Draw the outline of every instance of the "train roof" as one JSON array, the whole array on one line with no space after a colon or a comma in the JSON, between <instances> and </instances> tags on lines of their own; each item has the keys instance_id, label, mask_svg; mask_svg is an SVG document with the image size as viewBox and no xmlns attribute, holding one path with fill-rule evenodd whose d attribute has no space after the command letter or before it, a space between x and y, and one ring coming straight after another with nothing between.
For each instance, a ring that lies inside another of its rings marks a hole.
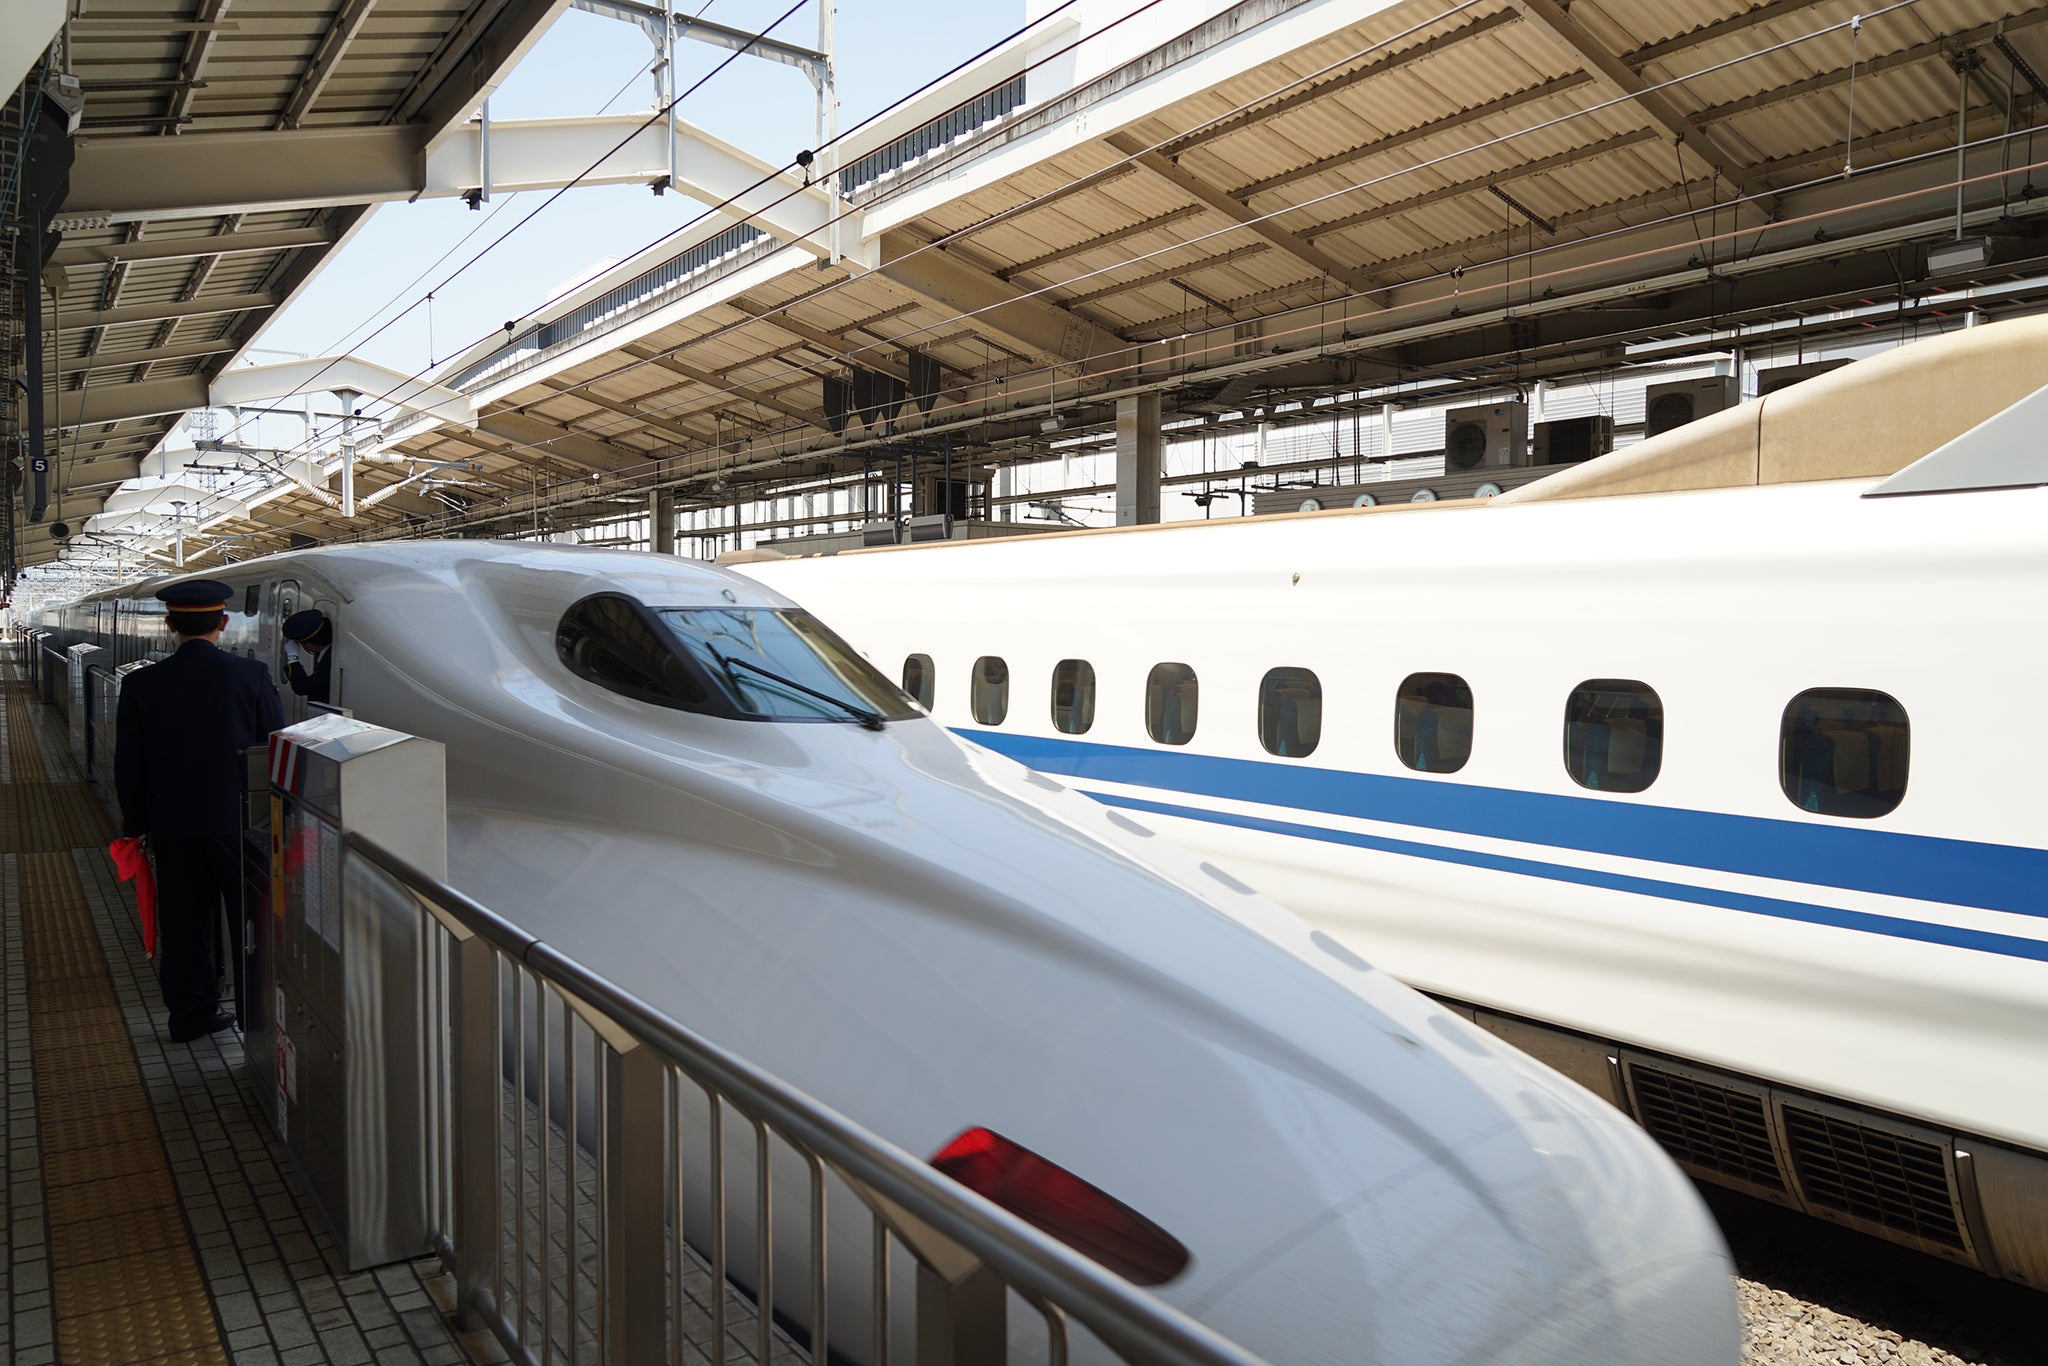
<instances>
[{"instance_id":1,"label":"train roof","mask_svg":"<svg viewBox=\"0 0 2048 1366\"><path fill-rule=\"evenodd\" d=\"M2048 380L2048 315L1961 329L1879 354L1710 416L1500 495L1492 502L1497 505L1802 482L1879 479L1897 474L2034 395Z\"/></svg>"},{"instance_id":2,"label":"train roof","mask_svg":"<svg viewBox=\"0 0 2048 1366\"><path fill-rule=\"evenodd\" d=\"M296 550L209 570L174 573L89 595L79 600L152 596L158 587L199 574L236 580L306 573L334 586L347 599L400 578L442 578L498 568L572 572L591 581L589 591L619 591L660 606L727 605L729 591L749 606L789 607L789 600L753 580L703 561L637 551L524 542L479 540L419 540L366 543Z\"/></svg>"},{"instance_id":3,"label":"train roof","mask_svg":"<svg viewBox=\"0 0 2048 1366\"><path fill-rule=\"evenodd\" d=\"M1954 440L2025 404L2048 382L2048 315L1961 329L1888 351L1710 416L1482 501L1460 500L1264 515L1258 521L1475 512L1532 503L1796 483L1884 479L1914 467L1915 479L1877 492L2006 487L2048 482L2048 465L2030 444L2019 459L1997 457L1999 473L1984 475L1980 461L1946 450ZM1207 523L1176 522L1063 531L1053 538L1138 534L1205 525L1243 525L1243 518ZM977 540L811 552L815 555L881 554L984 543ZM809 556L763 548L720 556L720 564L740 565Z\"/></svg>"}]
</instances>

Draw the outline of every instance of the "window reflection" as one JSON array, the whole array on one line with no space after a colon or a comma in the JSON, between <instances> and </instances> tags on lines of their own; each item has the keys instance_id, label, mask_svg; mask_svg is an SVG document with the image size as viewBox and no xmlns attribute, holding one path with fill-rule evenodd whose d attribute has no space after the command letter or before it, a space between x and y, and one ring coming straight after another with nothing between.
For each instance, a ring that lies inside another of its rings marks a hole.
<instances>
[{"instance_id":1,"label":"window reflection","mask_svg":"<svg viewBox=\"0 0 2048 1366\"><path fill-rule=\"evenodd\" d=\"M912 654L905 659L902 672L903 690L913 698L928 712L932 709L935 692L935 669L931 657L924 654Z\"/></svg>"},{"instance_id":2,"label":"window reflection","mask_svg":"<svg viewBox=\"0 0 2048 1366\"><path fill-rule=\"evenodd\" d=\"M1283 757L1304 757L1313 753L1319 742L1322 717L1322 692L1319 680L1313 672L1303 668L1284 667L1270 670L1262 680L1259 697L1259 728L1261 743L1268 752Z\"/></svg>"},{"instance_id":3,"label":"window reflection","mask_svg":"<svg viewBox=\"0 0 2048 1366\"><path fill-rule=\"evenodd\" d=\"M1001 725L1007 715L1009 683L1009 674L1006 662L1000 657L987 656L977 659L974 666L971 690L971 709L974 719L981 724L991 726Z\"/></svg>"},{"instance_id":4,"label":"window reflection","mask_svg":"<svg viewBox=\"0 0 2048 1366\"><path fill-rule=\"evenodd\" d=\"M1660 772L1664 720L1661 700L1655 690L1640 681L1606 679L1587 681L1574 690L1567 702L1564 732L1564 759L1567 770L1576 783L1589 789L1628 793L1646 791Z\"/></svg>"},{"instance_id":5,"label":"window reflection","mask_svg":"<svg viewBox=\"0 0 2048 1366\"><path fill-rule=\"evenodd\" d=\"M1051 712L1053 724L1058 731L1069 734L1083 734L1091 728L1095 710L1096 678L1092 665L1085 660L1069 659L1060 661L1053 671L1051 689Z\"/></svg>"},{"instance_id":6,"label":"window reflection","mask_svg":"<svg viewBox=\"0 0 2048 1366\"><path fill-rule=\"evenodd\" d=\"M1803 691L1787 705L1781 722L1780 781L1787 798L1804 811L1867 820L1890 813L1902 801L1908 777L1910 730L1904 707L1886 693L1860 689L1833 688Z\"/></svg>"},{"instance_id":7,"label":"window reflection","mask_svg":"<svg viewBox=\"0 0 2048 1366\"><path fill-rule=\"evenodd\" d=\"M1199 690L1196 676L1192 668L1182 663L1160 663L1152 669L1148 678L1145 703L1147 729L1153 740L1161 744L1180 745L1188 743L1195 733L1198 717Z\"/></svg>"},{"instance_id":8,"label":"window reflection","mask_svg":"<svg viewBox=\"0 0 2048 1366\"><path fill-rule=\"evenodd\" d=\"M1395 744L1398 757L1408 768L1429 772L1456 772L1468 762L1472 746L1473 698L1470 686L1459 676L1447 673L1416 673L1404 680L1397 694Z\"/></svg>"}]
</instances>

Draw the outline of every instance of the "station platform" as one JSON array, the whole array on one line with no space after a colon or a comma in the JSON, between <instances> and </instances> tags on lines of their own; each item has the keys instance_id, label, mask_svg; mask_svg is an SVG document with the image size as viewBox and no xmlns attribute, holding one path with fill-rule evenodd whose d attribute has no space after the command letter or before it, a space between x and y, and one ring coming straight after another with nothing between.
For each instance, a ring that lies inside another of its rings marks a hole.
<instances>
[{"instance_id":1,"label":"station platform","mask_svg":"<svg viewBox=\"0 0 2048 1366\"><path fill-rule=\"evenodd\" d=\"M233 1030L188 1045L169 1042L152 965L145 959L133 893L113 878L107 819L48 714L10 663L0 686L0 965L4 986L6 1204L0 1215L0 1357L22 1366L118 1366L144 1362L157 1366L503 1362L508 1360L490 1332L459 1332L452 1321L455 1285L434 1256L354 1274L343 1269L307 1191L241 1082L241 1045Z\"/></svg>"}]
</instances>

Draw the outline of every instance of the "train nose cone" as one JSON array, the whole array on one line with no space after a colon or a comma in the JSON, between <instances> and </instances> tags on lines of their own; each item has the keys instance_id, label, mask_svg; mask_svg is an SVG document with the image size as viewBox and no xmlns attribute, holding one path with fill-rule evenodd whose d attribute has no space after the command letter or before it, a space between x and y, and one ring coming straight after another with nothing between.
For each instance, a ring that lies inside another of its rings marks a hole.
<instances>
[{"instance_id":1,"label":"train nose cone","mask_svg":"<svg viewBox=\"0 0 2048 1366\"><path fill-rule=\"evenodd\" d=\"M1740 1359L1740 1324L1726 1248L1690 1183L1634 1124L1562 1079L1514 1062L1489 1068L1502 1122L1457 1144L1461 1165L1489 1176L1483 1189L1447 1179L1443 1165L1422 1163L1363 1189L1248 1253L1239 1264L1212 1279L1190 1311L1238 1341L1272 1341L1276 1332L1303 1346L1300 1362L1396 1361L1422 1366L1732 1366ZM1353 1303L1335 1303L1332 1287L1353 1287Z\"/></svg>"}]
</instances>

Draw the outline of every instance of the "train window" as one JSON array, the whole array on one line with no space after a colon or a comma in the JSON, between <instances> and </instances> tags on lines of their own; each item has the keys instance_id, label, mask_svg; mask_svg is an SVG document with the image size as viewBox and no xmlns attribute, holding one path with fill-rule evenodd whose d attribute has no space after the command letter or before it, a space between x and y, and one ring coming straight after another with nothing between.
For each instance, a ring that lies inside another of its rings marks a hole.
<instances>
[{"instance_id":1,"label":"train window","mask_svg":"<svg viewBox=\"0 0 2048 1366\"><path fill-rule=\"evenodd\" d=\"M1183 663L1160 663L1152 669L1148 678L1145 701L1147 729L1152 738L1160 744L1181 745L1188 743L1195 733L1198 717L1199 688L1195 672Z\"/></svg>"},{"instance_id":2,"label":"train window","mask_svg":"<svg viewBox=\"0 0 2048 1366\"><path fill-rule=\"evenodd\" d=\"M1819 814L1864 819L1880 817L1897 808L1907 787L1910 726L1902 705L1885 693L1865 689L1830 688L1804 691L1789 702L1783 713L1780 738L1780 783L1787 797L1801 809Z\"/></svg>"},{"instance_id":3,"label":"train window","mask_svg":"<svg viewBox=\"0 0 2048 1366\"><path fill-rule=\"evenodd\" d=\"M1605 679L1582 682L1567 700L1564 731L1564 761L1569 775L1581 786L1596 790L1629 793L1645 791L1655 780L1660 770L1664 722L1661 700L1655 690L1640 681Z\"/></svg>"},{"instance_id":4,"label":"train window","mask_svg":"<svg viewBox=\"0 0 2048 1366\"><path fill-rule=\"evenodd\" d=\"M858 721L878 727L883 719L918 715L910 700L862 656L805 611L736 607L655 608L655 614L734 714L742 718L781 721Z\"/></svg>"},{"instance_id":5,"label":"train window","mask_svg":"<svg viewBox=\"0 0 2048 1366\"><path fill-rule=\"evenodd\" d=\"M556 633L557 652L571 671L610 690L654 704L748 720L864 722L917 714L906 697L852 649L804 612L740 608L651 608L619 594L598 594L576 603L564 614Z\"/></svg>"},{"instance_id":6,"label":"train window","mask_svg":"<svg viewBox=\"0 0 2048 1366\"><path fill-rule=\"evenodd\" d=\"M1007 715L1009 679L1006 661L999 657L987 656L975 660L971 688L971 711L976 722L990 726L1000 726Z\"/></svg>"},{"instance_id":7,"label":"train window","mask_svg":"<svg viewBox=\"0 0 2048 1366\"><path fill-rule=\"evenodd\" d=\"M1395 749L1402 763L1411 769L1430 772L1456 772L1466 764L1471 753L1474 703L1470 687L1462 677L1446 673L1416 673L1405 679L1398 690L1395 721Z\"/></svg>"},{"instance_id":8,"label":"train window","mask_svg":"<svg viewBox=\"0 0 2048 1366\"><path fill-rule=\"evenodd\" d=\"M660 623L634 601L618 595L597 595L573 605L558 624L556 640L557 652L572 672L613 691L658 704L693 709L702 708L709 699L708 689L660 628Z\"/></svg>"},{"instance_id":9,"label":"train window","mask_svg":"<svg viewBox=\"0 0 2048 1366\"><path fill-rule=\"evenodd\" d=\"M1060 661L1053 670L1051 692L1051 713L1054 727L1062 733L1083 734L1091 728L1095 709L1096 677L1091 664L1085 660L1070 659Z\"/></svg>"},{"instance_id":10,"label":"train window","mask_svg":"<svg viewBox=\"0 0 2048 1366\"><path fill-rule=\"evenodd\" d=\"M1313 672L1303 668L1283 667L1270 670L1262 680L1259 696L1259 731L1262 744L1268 752L1283 757L1305 757L1313 753L1319 742L1322 717L1322 694L1319 680Z\"/></svg>"},{"instance_id":11,"label":"train window","mask_svg":"<svg viewBox=\"0 0 2048 1366\"><path fill-rule=\"evenodd\" d=\"M256 616L259 610L260 594L260 584L250 584L245 591L243 614L247 616Z\"/></svg>"},{"instance_id":12,"label":"train window","mask_svg":"<svg viewBox=\"0 0 2048 1366\"><path fill-rule=\"evenodd\" d=\"M932 709L935 690L935 668L930 656L923 654L913 654L906 657L902 670L903 690L916 700L927 712Z\"/></svg>"}]
</instances>

